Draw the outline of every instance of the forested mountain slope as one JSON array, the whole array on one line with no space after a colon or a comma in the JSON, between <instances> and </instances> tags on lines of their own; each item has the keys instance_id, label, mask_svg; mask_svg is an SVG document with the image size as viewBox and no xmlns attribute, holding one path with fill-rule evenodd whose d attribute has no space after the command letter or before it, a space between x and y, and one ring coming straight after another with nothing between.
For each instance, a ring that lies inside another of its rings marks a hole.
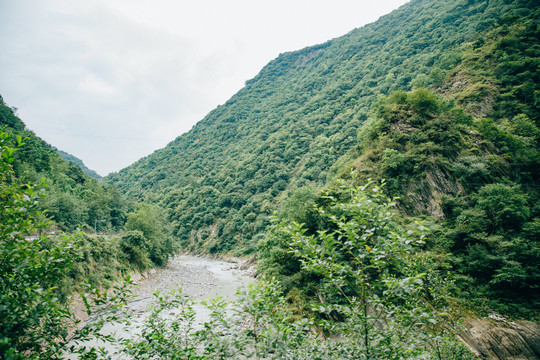
<instances>
[{"instance_id":1,"label":"forested mountain slope","mask_svg":"<svg viewBox=\"0 0 540 360\"><path fill-rule=\"evenodd\" d=\"M429 88L466 109L460 118L472 121L468 116L512 119L522 113L527 124L538 122L538 8L534 1L460 1L414 0L373 23L320 45L281 55L262 69L260 73L226 103L212 111L189 132L179 137L166 147L107 178L133 199L146 199L160 204L167 209L176 234L186 247L214 252L235 248L251 252L269 223L269 216L294 189L308 185L323 186L362 156L364 138L357 136L367 119L372 117L372 107L379 97L400 90L408 91L417 88ZM405 205L404 209L411 213L428 212L434 207ZM471 143L458 141L457 146L473 146L475 139ZM463 158L463 167L474 166L465 162L475 159ZM377 157L367 158L375 161L372 168L378 168ZM442 216L440 204L436 204L437 215ZM439 156L455 156L456 152Z\"/></svg>"},{"instance_id":2,"label":"forested mountain slope","mask_svg":"<svg viewBox=\"0 0 540 360\"><path fill-rule=\"evenodd\" d=\"M87 167L86 166L82 160L73 155L59 149L55 149L61 157L65 160L69 161L78 166L85 173L89 176L98 180L102 178L97 172Z\"/></svg>"},{"instance_id":3,"label":"forested mountain slope","mask_svg":"<svg viewBox=\"0 0 540 360\"><path fill-rule=\"evenodd\" d=\"M47 210L46 215L48 220L53 220L49 228L56 230L72 231L81 226L85 229L94 231L98 223L100 230L118 230L122 228L126 220L127 202L124 195L113 185L101 183L84 173L80 168L69 161L64 160L54 149L31 131L25 125L4 102L0 96L0 130L9 134L14 140L16 136L20 136L25 145L14 155L13 169L17 178L17 182L39 184L42 180L46 182L45 196L40 202L40 210Z\"/></svg>"}]
</instances>

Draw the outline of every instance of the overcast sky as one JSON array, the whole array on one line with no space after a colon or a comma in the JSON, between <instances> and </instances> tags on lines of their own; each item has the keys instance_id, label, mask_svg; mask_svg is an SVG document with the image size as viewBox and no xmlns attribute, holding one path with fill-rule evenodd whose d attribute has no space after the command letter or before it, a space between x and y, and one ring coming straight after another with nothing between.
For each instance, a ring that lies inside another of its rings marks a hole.
<instances>
[{"instance_id":1,"label":"overcast sky","mask_svg":"<svg viewBox=\"0 0 540 360\"><path fill-rule=\"evenodd\" d=\"M162 147L186 131L218 105L222 104L243 87L245 81L254 77L262 67L281 53L296 50L335 38L375 20L403 4L408 0L275 0L271 1L243 0L0 0L0 93L9 106L17 107L19 116L32 131L51 144L82 159L88 167L103 175L119 170Z\"/></svg>"}]
</instances>

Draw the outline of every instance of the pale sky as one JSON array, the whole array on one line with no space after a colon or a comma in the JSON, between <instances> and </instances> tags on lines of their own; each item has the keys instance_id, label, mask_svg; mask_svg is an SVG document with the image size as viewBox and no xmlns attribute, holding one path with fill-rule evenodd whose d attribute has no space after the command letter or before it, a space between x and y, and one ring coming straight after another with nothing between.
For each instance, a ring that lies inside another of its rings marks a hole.
<instances>
[{"instance_id":1,"label":"pale sky","mask_svg":"<svg viewBox=\"0 0 540 360\"><path fill-rule=\"evenodd\" d=\"M174 0L0 0L0 93L8 105L18 108L18 115L32 131L52 145L78 157L90 168L102 175L117 171L164 146L189 129L217 106L222 104L243 87L245 81L251 79L270 61L282 53L325 42L371 22L404 4L408 0L335 0L331 1L307 0L277 0L269 1L247 0L200 0L196 1Z\"/></svg>"}]
</instances>

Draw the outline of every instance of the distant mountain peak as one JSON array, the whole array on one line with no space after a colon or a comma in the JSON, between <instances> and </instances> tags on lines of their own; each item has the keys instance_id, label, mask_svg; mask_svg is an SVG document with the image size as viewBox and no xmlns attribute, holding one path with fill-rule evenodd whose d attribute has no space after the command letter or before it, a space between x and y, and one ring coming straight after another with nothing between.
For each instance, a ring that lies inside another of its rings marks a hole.
<instances>
[{"instance_id":1,"label":"distant mountain peak","mask_svg":"<svg viewBox=\"0 0 540 360\"><path fill-rule=\"evenodd\" d=\"M53 149L63 158L63 159L72 163L80 168L89 176L98 180L102 178L102 176L97 173L97 172L93 170L88 168L81 159L80 159L75 156L56 148Z\"/></svg>"}]
</instances>

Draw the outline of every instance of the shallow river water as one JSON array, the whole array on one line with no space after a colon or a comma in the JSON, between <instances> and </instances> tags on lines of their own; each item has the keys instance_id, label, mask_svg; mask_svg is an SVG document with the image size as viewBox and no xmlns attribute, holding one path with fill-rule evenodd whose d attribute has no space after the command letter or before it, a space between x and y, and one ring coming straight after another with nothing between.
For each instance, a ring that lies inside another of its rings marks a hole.
<instances>
[{"instance_id":1,"label":"shallow river water","mask_svg":"<svg viewBox=\"0 0 540 360\"><path fill-rule=\"evenodd\" d=\"M146 307L151 299L153 293L158 290L161 292L169 291L181 285L184 295L199 300L213 298L218 296L232 300L238 288L253 281L253 277L248 275L247 271L239 269L239 264L231 262L190 255L178 255L170 260L165 267L158 269L145 279L139 281L133 293L136 297L135 308Z\"/></svg>"},{"instance_id":2,"label":"shallow river water","mask_svg":"<svg viewBox=\"0 0 540 360\"><path fill-rule=\"evenodd\" d=\"M235 299L235 295L238 289L254 281L249 270L240 270L240 263L189 255L179 255L169 260L166 266L152 271L150 275L137 281L133 290L134 299L129 302L129 308L138 315L140 321L144 318L152 301L154 292L159 291L163 293L173 290L180 285L185 296L197 301L194 307L197 321L202 323L209 319L210 311L204 306L200 304L201 301L218 297L231 301ZM106 332L114 333L117 329L117 325L109 324L105 326ZM107 345L95 342L86 345L109 347ZM126 334L123 330L121 336L129 335L129 329Z\"/></svg>"}]
</instances>

